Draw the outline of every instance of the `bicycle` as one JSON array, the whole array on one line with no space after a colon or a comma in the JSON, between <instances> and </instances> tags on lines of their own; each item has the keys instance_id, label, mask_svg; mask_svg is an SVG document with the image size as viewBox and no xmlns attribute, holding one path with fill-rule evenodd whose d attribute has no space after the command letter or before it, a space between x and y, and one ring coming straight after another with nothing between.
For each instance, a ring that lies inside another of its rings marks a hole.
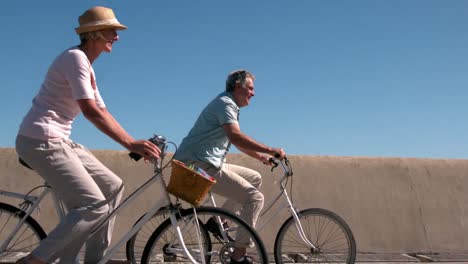
<instances>
[{"instance_id":1,"label":"bicycle","mask_svg":"<svg viewBox=\"0 0 468 264\"><path fill-rule=\"evenodd\" d=\"M174 143L166 141L162 136L155 135L149 140L160 148L161 152L160 158L152 161L154 168L154 175L145 182L132 193L113 211L107 217L100 225L95 228L91 235L114 216L131 203L149 187L156 182L160 184L164 193L163 197L153 203L149 211L139 219L131 229L112 247L108 250L104 257L100 260L99 264L106 263L116 253L118 249L132 237L158 212L163 212L167 214L169 223L165 222L164 230L172 232L175 238L174 243L177 247L178 257L194 263L207 263L211 261L219 261L222 257L222 262L226 263L226 259L230 258L236 246L233 242L227 240L228 232L232 235L242 231L253 246L246 249L248 254L257 263L268 263L266 251L262 241L252 228L236 215L222 209L213 207L193 207L185 209L178 203L173 203L167 191L167 186L162 172L170 165L172 158L165 164L163 163L168 145L172 144L176 147ZM64 216L66 211L62 202L55 195L50 187L46 184L36 187L26 194L0 190L0 194L6 196L23 200L19 208L5 203L0 203L0 261L15 261L26 255L39 244L41 240L45 238L46 234L38 222L31 216L47 194L51 193L54 199L57 212L60 217ZM206 218L221 219L227 219L233 228L224 234L224 241L220 238L223 244L222 252L213 249L211 239L205 228ZM30 194L37 189L43 189L37 197ZM136 160L142 157L137 154L130 153L131 157ZM190 232L187 232L185 223L190 223ZM28 165L20 159L21 165ZM146 259L140 263L149 263Z\"/></svg>"},{"instance_id":2,"label":"bicycle","mask_svg":"<svg viewBox=\"0 0 468 264\"><path fill-rule=\"evenodd\" d=\"M279 165L283 170L284 174L280 177L279 184L280 192L265 208L260 215L257 230L262 230L282 209L287 208L291 216L284 221L276 236L274 246L274 254L275 262L279 264L290 262L335 263L346 263L351 264L355 262L356 256L356 244L353 233L345 221L338 215L328 210L320 208L310 208L301 210L295 209L292 199L292 179L293 173L291 163L286 157L283 161L275 158L270 160L273 165L271 169L272 173ZM149 241L145 244L150 246L151 240L162 230L156 230L150 235L146 237L147 232L141 234L137 233L127 244L127 255L131 261L131 256L135 256L141 254L135 245L139 241ZM269 218L265 220L263 218L277 202L282 195L285 199L285 205L274 210ZM217 206L215 200L210 192L209 200L213 206ZM290 189L291 197L288 194L287 188L289 179L291 179ZM162 216L156 215L155 219ZM145 248L145 252L150 250Z\"/></svg>"}]
</instances>

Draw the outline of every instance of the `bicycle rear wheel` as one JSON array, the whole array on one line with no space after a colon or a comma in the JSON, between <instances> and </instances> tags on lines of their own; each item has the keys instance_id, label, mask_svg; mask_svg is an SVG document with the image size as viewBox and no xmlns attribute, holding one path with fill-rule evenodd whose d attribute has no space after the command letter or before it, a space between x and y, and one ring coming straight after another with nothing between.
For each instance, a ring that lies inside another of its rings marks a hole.
<instances>
[{"instance_id":1,"label":"bicycle rear wheel","mask_svg":"<svg viewBox=\"0 0 468 264\"><path fill-rule=\"evenodd\" d=\"M0 251L0 258L2 261L15 262L19 259L28 254L39 244L41 240L45 238L46 234L40 225L29 215L21 227L4 250ZM24 211L14 206L0 202L0 246L4 243L13 230L25 215Z\"/></svg>"},{"instance_id":2,"label":"bicycle rear wheel","mask_svg":"<svg viewBox=\"0 0 468 264\"><path fill-rule=\"evenodd\" d=\"M298 216L304 232L307 239L316 246L319 250L314 250L303 241L299 234L295 220L292 216L285 221L276 237L274 251L276 264L292 262L323 263L345 263L350 264L354 263L356 256L356 244L351 230L344 220L334 213L325 209L311 208L298 212Z\"/></svg>"},{"instance_id":3,"label":"bicycle rear wheel","mask_svg":"<svg viewBox=\"0 0 468 264\"><path fill-rule=\"evenodd\" d=\"M256 232L247 224L237 216L227 211L220 208L206 207L196 208L197 219L201 232L197 234L197 223L192 209L181 210L181 214L177 216L178 220L178 226L181 230L184 238L184 241L191 254L197 261L201 262L201 257L205 255L205 263L229 263L232 254L235 247L240 247L240 244L235 242L232 238L239 242L243 241L243 247L246 247L247 255L253 259L255 263L268 263L267 254L263 243ZM145 248L141 262L143 264L152 263L173 262L186 261L187 259L179 245L174 228L168 218L152 235ZM225 224L220 233L212 233L213 230L207 226L208 219L222 219ZM204 253L202 255L198 246L199 242L197 236L200 237Z\"/></svg>"}]
</instances>

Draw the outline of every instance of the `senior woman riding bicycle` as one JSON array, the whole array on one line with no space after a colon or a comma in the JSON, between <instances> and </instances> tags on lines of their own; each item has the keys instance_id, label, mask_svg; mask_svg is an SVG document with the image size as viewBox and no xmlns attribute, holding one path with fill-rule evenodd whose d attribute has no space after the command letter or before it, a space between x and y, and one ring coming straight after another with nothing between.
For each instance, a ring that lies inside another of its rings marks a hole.
<instances>
[{"instance_id":1,"label":"senior woman riding bicycle","mask_svg":"<svg viewBox=\"0 0 468 264\"><path fill-rule=\"evenodd\" d=\"M32 106L21 123L16 142L16 150L20 158L32 167L53 189L66 206L68 213L60 223L36 249L17 263L48 263L56 261L60 263L78 263L78 253L86 241L85 263L96 263L101 259L110 243L114 221L110 221L91 237L87 238L98 223L115 207L119 204L123 191L122 180L106 167L83 146L74 142L69 139L75 117L81 112L93 124L105 134L132 152L138 153L147 159L159 157L160 151L153 143L146 140L136 140L128 134L107 110L98 88L92 64L102 52L110 53L115 42L120 39L116 31L128 28L118 21L111 8L96 6L85 11L79 18L79 26L75 29L81 40L79 45L65 50L54 60L47 73L40 89L32 102Z\"/></svg>"}]
</instances>

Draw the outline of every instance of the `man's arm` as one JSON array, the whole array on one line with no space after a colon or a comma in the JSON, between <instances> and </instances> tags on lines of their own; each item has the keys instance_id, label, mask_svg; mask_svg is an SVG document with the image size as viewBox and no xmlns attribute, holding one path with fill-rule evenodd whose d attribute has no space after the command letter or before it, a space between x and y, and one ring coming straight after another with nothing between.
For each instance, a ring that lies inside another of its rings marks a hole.
<instances>
[{"instance_id":1,"label":"man's arm","mask_svg":"<svg viewBox=\"0 0 468 264\"><path fill-rule=\"evenodd\" d=\"M259 152L251 151L247 149L246 149L236 146L239 150L251 157L256 159L265 164L268 165L270 164L269 158L271 158L271 156L267 154L264 154Z\"/></svg>"},{"instance_id":2,"label":"man's arm","mask_svg":"<svg viewBox=\"0 0 468 264\"><path fill-rule=\"evenodd\" d=\"M260 143L256 141L247 135L240 131L240 127L239 127L238 123L231 123L227 124L223 124L223 128L227 136L231 143L235 145L238 149L250 156L255 158L265 163L265 157L259 153L265 153L274 156L278 154L280 158L284 158L285 154L284 150L280 148L273 148Z\"/></svg>"},{"instance_id":3,"label":"man's arm","mask_svg":"<svg viewBox=\"0 0 468 264\"><path fill-rule=\"evenodd\" d=\"M144 140L136 140L128 134L108 111L106 108L99 108L93 99L81 99L77 101L84 116L100 130L114 140L132 152L138 153L146 158L150 156L155 157L159 157L160 151L155 145L148 141Z\"/></svg>"}]
</instances>

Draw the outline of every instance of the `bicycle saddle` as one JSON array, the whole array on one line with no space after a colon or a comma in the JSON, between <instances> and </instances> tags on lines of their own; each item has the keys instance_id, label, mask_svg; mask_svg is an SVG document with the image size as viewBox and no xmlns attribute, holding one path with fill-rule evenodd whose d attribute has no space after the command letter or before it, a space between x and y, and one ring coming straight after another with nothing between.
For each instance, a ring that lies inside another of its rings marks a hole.
<instances>
[{"instance_id":1,"label":"bicycle saddle","mask_svg":"<svg viewBox=\"0 0 468 264\"><path fill-rule=\"evenodd\" d=\"M29 169L33 170L33 168L28 165L20 156L18 159L20 164Z\"/></svg>"}]
</instances>

